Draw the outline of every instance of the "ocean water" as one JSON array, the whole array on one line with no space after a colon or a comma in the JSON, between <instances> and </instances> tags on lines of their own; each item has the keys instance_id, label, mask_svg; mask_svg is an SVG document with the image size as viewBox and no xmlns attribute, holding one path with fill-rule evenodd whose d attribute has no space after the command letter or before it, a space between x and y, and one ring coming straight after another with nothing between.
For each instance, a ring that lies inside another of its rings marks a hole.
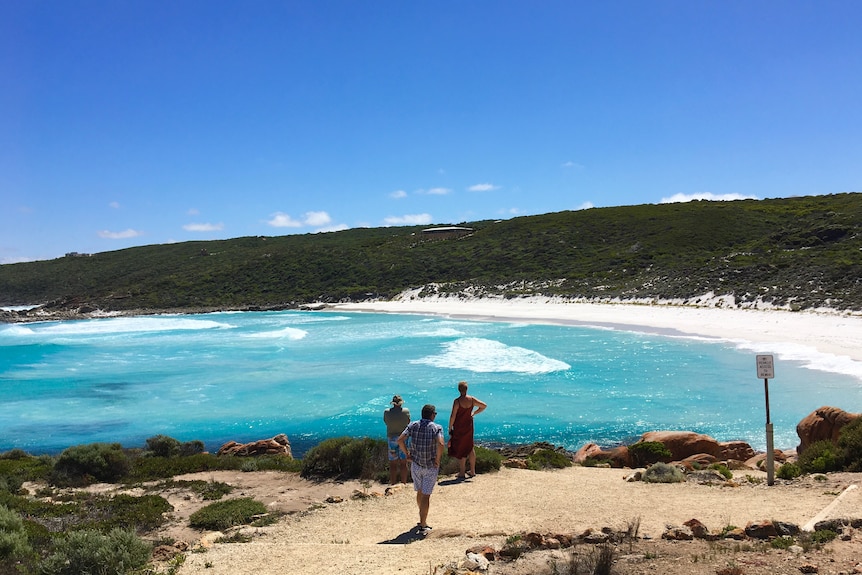
<instances>
[{"instance_id":1,"label":"ocean water","mask_svg":"<svg viewBox=\"0 0 862 575\"><path fill-rule=\"evenodd\" d=\"M146 438L163 433L183 441L201 440L213 451L227 440L248 441L287 433L298 456L322 439L344 435L384 437L382 414L394 394L400 394L416 418L426 402L438 406L438 422L445 426L460 379L470 382L470 392L490 405L476 420L476 441L515 443L546 441L574 450L589 441L609 446L630 442L648 430L693 430L723 441L743 439L759 450L765 449L766 406L763 380L757 378L755 354L769 353L775 356L775 379L769 381L770 412L777 448L794 448L799 441L794 428L801 418L824 404L855 411L862 403L862 363L796 346L756 346L738 342L667 336L589 327L458 320L416 315L285 311L171 315L0 325L0 451L18 447L33 453L55 453L71 445L95 442L117 442L129 447L144 446Z\"/></svg>"}]
</instances>

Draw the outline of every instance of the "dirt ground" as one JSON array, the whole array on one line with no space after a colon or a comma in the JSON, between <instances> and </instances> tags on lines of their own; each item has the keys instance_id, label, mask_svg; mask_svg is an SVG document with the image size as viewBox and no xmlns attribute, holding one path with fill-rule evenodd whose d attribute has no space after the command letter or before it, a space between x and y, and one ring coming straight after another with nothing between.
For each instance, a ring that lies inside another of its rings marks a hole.
<instances>
[{"instance_id":1,"label":"dirt ground","mask_svg":"<svg viewBox=\"0 0 862 575\"><path fill-rule=\"evenodd\" d=\"M613 574L669 574L763 575L807 573L836 574L862 573L862 531L847 530L844 536L822 546L780 550L758 540L671 541L661 538L667 527L697 518L714 534L730 526L744 527L749 521L770 520L790 522L802 527L815 520L862 517L861 474L837 473L820 480L810 477L767 485L762 471L736 471L733 481L721 484L652 484L624 481L630 470L573 467L554 471L503 470L464 481L442 476L432 498L429 522L434 528L425 538L415 534L416 506L412 485L390 487L357 482L309 482L290 472L207 472L174 478L224 482L236 488L228 497L253 497L283 516L276 524L261 528L244 527L237 530L251 539L244 543L217 542L227 534L201 532L188 527L188 516L208 503L184 488L160 492L175 507L170 521L151 538L188 543L181 575L259 575L291 573L339 574L445 574L466 567L467 549L486 546L497 551L526 533L580 535L589 530L627 532L637 525L637 536L613 544ZM602 546L579 543L567 549L527 551L514 560L494 559L485 572L498 575L591 574ZM93 486L96 490L111 491L116 486Z\"/></svg>"}]
</instances>

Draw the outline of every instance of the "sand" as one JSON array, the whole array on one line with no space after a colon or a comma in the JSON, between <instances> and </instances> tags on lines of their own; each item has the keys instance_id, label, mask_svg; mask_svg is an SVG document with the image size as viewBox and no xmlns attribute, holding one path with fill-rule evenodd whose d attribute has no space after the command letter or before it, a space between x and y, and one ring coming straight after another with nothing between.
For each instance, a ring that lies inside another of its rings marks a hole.
<instances>
[{"instance_id":1,"label":"sand","mask_svg":"<svg viewBox=\"0 0 862 575\"><path fill-rule=\"evenodd\" d=\"M815 350L821 353L847 357L862 362L862 315L828 310L791 312L791 311L619 303L574 303L534 297L519 299L460 299L454 298L406 299L334 305L330 307L340 310L430 314L473 319L598 326L652 333L692 335L736 341L746 341L762 344L763 353L768 353L778 344L785 348L788 343Z\"/></svg>"}]
</instances>

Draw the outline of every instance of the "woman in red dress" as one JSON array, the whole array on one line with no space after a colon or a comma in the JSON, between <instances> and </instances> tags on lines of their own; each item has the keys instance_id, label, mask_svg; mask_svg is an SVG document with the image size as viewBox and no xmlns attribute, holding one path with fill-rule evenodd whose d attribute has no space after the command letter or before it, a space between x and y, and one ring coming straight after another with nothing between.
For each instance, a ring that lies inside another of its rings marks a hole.
<instances>
[{"instance_id":1,"label":"woman in red dress","mask_svg":"<svg viewBox=\"0 0 862 575\"><path fill-rule=\"evenodd\" d=\"M449 456L458 459L460 468L458 478L462 479L475 476L475 465L476 459L473 440L474 434L473 417L486 409L487 405L473 396L467 395L468 386L466 381L458 382L459 397L454 400L451 414L449 420L449 432L450 438L448 452ZM465 471L468 457L470 464L470 471Z\"/></svg>"}]
</instances>

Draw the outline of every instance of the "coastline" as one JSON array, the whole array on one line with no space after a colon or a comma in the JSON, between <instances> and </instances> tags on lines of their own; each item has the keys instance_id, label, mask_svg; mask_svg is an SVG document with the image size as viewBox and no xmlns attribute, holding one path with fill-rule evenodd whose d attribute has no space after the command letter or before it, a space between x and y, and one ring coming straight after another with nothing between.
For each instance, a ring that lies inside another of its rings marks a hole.
<instances>
[{"instance_id":1,"label":"coastline","mask_svg":"<svg viewBox=\"0 0 862 575\"><path fill-rule=\"evenodd\" d=\"M348 311L431 315L482 321L502 321L590 326L664 335L675 335L751 343L763 348L763 353L768 353L776 346L790 344L862 363L862 315L829 310L801 311L699 307L667 304L611 303L574 302L541 297L510 299L479 298L475 299L449 298L402 298L394 300L331 304L326 309Z\"/></svg>"}]
</instances>

